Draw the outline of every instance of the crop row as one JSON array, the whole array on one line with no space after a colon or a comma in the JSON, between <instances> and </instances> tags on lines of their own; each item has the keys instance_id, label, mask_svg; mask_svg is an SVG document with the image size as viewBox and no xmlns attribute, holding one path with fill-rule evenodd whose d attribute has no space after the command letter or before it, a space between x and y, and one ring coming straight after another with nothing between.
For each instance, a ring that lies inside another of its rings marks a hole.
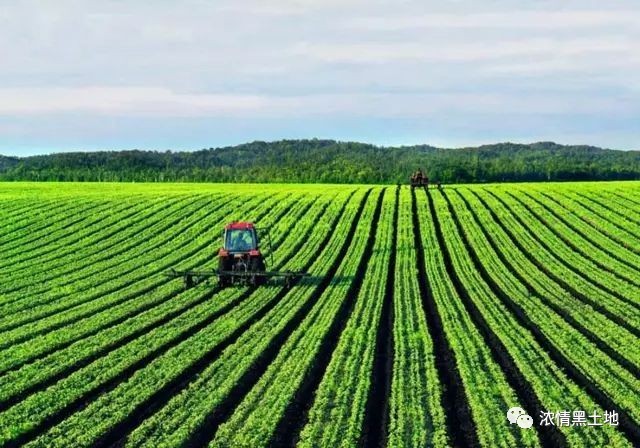
<instances>
[{"instance_id":1,"label":"crop row","mask_svg":"<svg viewBox=\"0 0 640 448\"><path fill-rule=\"evenodd\" d=\"M203 371L194 382L174 397L158 412L142 423L131 435L127 443L131 446L155 446L160 443L186 444L208 433L232 401L242 394L242 389L248 387L269 362L269 357L277 350L278 342L286 337L313 303L312 296L320 287L311 279L330 274L331 267L340 262L341 247L346 244L337 232L332 234L331 229L336 223L343 226L353 225L363 195L359 192L342 212L335 205L318 223L324 244L318 244L314 237L301 253L287 262L286 267L292 269L307 269L312 278L302 280L255 323L224 349L218 358ZM267 290L263 289L254 293L258 300L271 303L281 291L272 288Z\"/></svg>"},{"instance_id":2,"label":"crop row","mask_svg":"<svg viewBox=\"0 0 640 448\"><path fill-rule=\"evenodd\" d=\"M462 222L469 224L473 220L458 217L448 200L440 193L433 193L434 212L442 228L446 249L450 253L454 268L463 287L470 292L469 296L492 335L501 347L499 353L510 360L525 382L524 386L530 388L532 395L524 397L532 403L524 407L537 416L543 409L603 409L601 403L596 404L581 388L587 385L582 377L570 371L571 379L562 371L572 366L571 362L584 356L560 351L552 343L557 343L565 349L572 346L570 342L581 345L585 342L572 330L556 335L564 336L566 340L549 340L548 334L555 331L555 325L562 326L563 322L559 319L542 322L545 333L536 326L544 319L549 319L551 314L542 312L539 305L525 294L522 288L502 280L508 273L491 251L483 251L480 256L474 246L484 240L476 230L464 229ZM622 445L626 440L615 428L590 428L579 432L564 428L556 428L563 433L553 435L553 444L559 444L564 438L569 445L576 446L610 443L614 440ZM548 428L540 428L540 437L549 436Z\"/></svg>"},{"instance_id":3,"label":"crop row","mask_svg":"<svg viewBox=\"0 0 640 448\"><path fill-rule=\"evenodd\" d=\"M578 191L563 192L566 198L571 201L571 209L578 213L582 220L589 223L604 232L610 237L627 249L637 254L640 254L638 247L640 243L640 222L632 217L620 212L622 206L611 202L610 197L593 194L585 194Z\"/></svg>"},{"instance_id":4,"label":"crop row","mask_svg":"<svg viewBox=\"0 0 640 448\"><path fill-rule=\"evenodd\" d=\"M554 265L548 258L552 256L548 251L541 249L524 229L515 225L506 230L499 221L495 221L490 213L475 195L465 194L458 197L459 193L450 196L454 209L464 211L470 214L484 235L485 245L489 245L513 276L512 280L517 282L527 297L534 297L551 308L575 328L579 330L597 344L605 347L617 359L629 358L635 364L640 363L640 350L634 347L637 337L621 326L612 321L609 316L593 306L581 296L574 296L552 277L538 267L546 267ZM532 255L533 250L537 251L536 256ZM535 264L536 258L540 258L539 262ZM479 251L484 252L484 247Z\"/></svg>"},{"instance_id":5,"label":"crop row","mask_svg":"<svg viewBox=\"0 0 640 448\"><path fill-rule=\"evenodd\" d=\"M38 265L28 269L23 275L16 275L12 285L7 285L3 307L15 306L16 310L20 309L19 303L29 302L33 305L50 303L60 298L81 291L91 277L97 274L103 274L111 267L142 255L135 246L153 239L157 240L162 236L161 229L167 229L166 225L176 225L182 221L194 223L181 214L181 210L185 208L185 213L197 211L197 206L192 209L185 203L178 203L159 204L155 207L151 207L150 214L146 214L148 222L143 221L133 225L132 233L125 231L127 238L127 245L103 246L103 252L85 253L80 249L78 255L62 257L67 263L52 260L48 263L44 261L44 271ZM100 246L103 238L96 238L95 244ZM131 255L121 252L122 247L129 250ZM124 276L127 272L123 269L120 277ZM28 276L29 271L33 273L33 277ZM169 235L164 235L165 241ZM108 278L103 276L102 281ZM178 228L183 229L184 225Z\"/></svg>"},{"instance_id":6,"label":"crop row","mask_svg":"<svg viewBox=\"0 0 640 448\"><path fill-rule=\"evenodd\" d=\"M245 327L259 314L274 305L262 294L245 295L241 303L212 320L207 320L206 324L173 347L159 355L155 356L152 361L129 377L121 379L116 387L99 397L79 412L74 414L34 441L35 446L65 446L73 441L76 446L100 444L100 438L110 428L119 425L138 409L148 408L148 401L164 396L168 390L188 384L190 379L211 360L217 357L225 341L237 334L246 331ZM304 227L313 226L316 222L301 220L302 230L299 234L292 232L290 237L283 243L283 247L289 245L293 246L297 240L305 236ZM184 326L187 318L196 311L203 313L210 312L211 304L205 304L191 309L179 318ZM320 233L309 241L309 250L317 250L321 240ZM226 289L220 295L236 296L244 292ZM312 252L302 251L303 256L313 256ZM326 231L330 230L329 226L322 226ZM282 288L271 287L272 291ZM116 431L116 435L121 435L121 431Z\"/></svg>"},{"instance_id":7,"label":"crop row","mask_svg":"<svg viewBox=\"0 0 640 448\"><path fill-rule=\"evenodd\" d=\"M29 344L25 344L25 355L20 357L14 356L12 366L19 366L45 353L50 355L42 357L20 369L11 372L0 378L0 403L6 403L19 397L38 385L45 384L55 378L68 373L70 368L79 368L107 352L131 340L152 328L165 322L206 299L207 295L175 297L182 291L182 286L173 282L155 290L153 294L160 298L160 304L149 309L138 309L135 314L127 316L121 323L112 323L113 314L96 315L75 325L71 331L64 329L51 333ZM293 213L290 218L282 220L290 223L298 217ZM274 241L274 247L278 247L282 241L280 238ZM310 210L310 216L323 212ZM77 338L79 342L71 343Z\"/></svg>"},{"instance_id":8,"label":"crop row","mask_svg":"<svg viewBox=\"0 0 640 448\"><path fill-rule=\"evenodd\" d=\"M143 292L148 291L167 282L167 279L159 275L162 271L174 267L182 267L191 262L191 258L211 245L211 233L200 231L214 226L222 226L224 218L222 214L215 213L210 216L204 211L192 214L188 222L196 222L197 226L177 235L172 242L177 246L167 245L154 254L159 258L153 259L154 253L140 253L141 260L135 259L120 264L124 271L132 265L137 267L133 274L128 275L121 279L120 288L114 287L107 282L101 283L108 274L96 275L93 279L94 284L99 283L98 287L91 287L91 280L87 280L87 289L85 294L74 294L41 306L13 313L12 319L0 320L5 342L24 339L60 327L65 324L109 308L113 309L117 305L124 304ZM256 208L266 210L271 205L266 201ZM212 250L208 254L210 259L213 255ZM251 207L247 203L247 210Z\"/></svg>"},{"instance_id":9,"label":"crop row","mask_svg":"<svg viewBox=\"0 0 640 448\"><path fill-rule=\"evenodd\" d=\"M62 447L249 446L546 446L636 446L640 439L640 366L640 293L639 266L640 189L614 183L516 186L450 186L442 191L396 187L266 185L258 190L247 185L120 185L88 185L79 193L63 184L56 191L37 183L29 191L7 189L0 194L0 215L9 225L0 229L0 250L7 249L0 278L0 446ZM256 221L262 229L262 248L269 270L308 271L289 288L276 279L263 286L221 288L209 283L185 290L181 282L160 275L168 268L187 269L215 268L218 234L224 223L237 219ZM618 411L620 426L544 427L537 425L542 410ZM504 412L512 406L522 406L534 418L534 429L524 430L505 422ZM264 229L269 228L273 244L266 244Z\"/></svg>"},{"instance_id":10,"label":"crop row","mask_svg":"<svg viewBox=\"0 0 640 448\"><path fill-rule=\"evenodd\" d=\"M504 409L517 405L526 407L523 397L518 395L523 390L518 388L512 372L504 367L508 360L498 359L488 337L489 332L471 301L478 293L475 284L461 284L460 277L467 275L468 265L461 271L457 265L462 255L459 251L453 251L444 244L444 239L449 245L447 227L443 226L444 238L440 229L440 221L451 222L443 211L437 212L421 190L417 195L416 213L419 218L419 234L423 249L425 276L429 286L427 300L433 302L427 306L427 312L440 316L429 320L439 319L440 330L450 348L452 359L442 368L446 369L442 376L460 375L460 384L453 385L460 388L461 397L451 397L447 407L447 419L454 418L462 405L469 406L471 422L459 419L456 425L448 425L450 436L459 431L467 433L465 437L466 444L477 443L483 446L535 446L539 443L534 432L520 432L516 428L504 426Z\"/></svg>"},{"instance_id":11,"label":"crop row","mask_svg":"<svg viewBox=\"0 0 640 448\"><path fill-rule=\"evenodd\" d=\"M352 238L347 239L349 246L337 270L322 293L317 299L309 312L282 345L276 356L259 380L239 404L230 418L219 427L211 444L215 446L260 446L289 444L295 440L306 415L304 406L309 404L312 394L321 378L329 357L340 333L340 327L350 314L360 281L370 252L374 231L380 211L382 192L375 192L365 205ZM284 437L294 440L284 441ZM346 233L347 227L340 230Z\"/></svg>"},{"instance_id":12,"label":"crop row","mask_svg":"<svg viewBox=\"0 0 640 448\"><path fill-rule=\"evenodd\" d=\"M509 192L507 196L519 202L545 223L546 227L553 231L566 243L579 253L583 259L592 261L599 264L601 272L611 266L611 273L623 282L634 286L637 295L640 283L637 279L638 272L637 265L640 259L637 254L631 252L606 236L595 227L588 223L581 221L578 216L573 213L562 213L558 210L565 208L564 202L550 197L544 193L532 195L528 192L520 191L515 195Z\"/></svg>"},{"instance_id":13,"label":"crop row","mask_svg":"<svg viewBox=\"0 0 640 448\"><path fill-rule=\"evenodd\" d=\"M27 326L21 327L11 332L5 333L5 339L12 337L19 341L26 338L25 333L31 338L20 344L14 343L2 352L5 362L0 364L1 371L14 367L29 360L104 329L116 325L135 314L142 312L174 296L180 291L181 285L157 275L150 280L152 288L141 293L134 292L129 300L121 291L107 296L103 299L92 301L83 305L55 315L47 319L41 319ZM192 257L180 261L192 267L196 267L211 261L213 256L211 252L200 249ZM281 213L287 209L289 203L282 201L273 208L271 202L266 201L263 207L258 207L255 211L266 210ZM68 322L74 323L71 327L67 328ZM34 331L39 330L38 335L34 337ZM219 222L213 225L221 226L223 222ZM117 300L121 303L114 304L112 300ZM48 332L43 332L42 328L47 328ZM206 224L208 218L203 220ZM105 305L104 299L108 300ZM55 327L55 331L50 330Z\"/></svg>"},{"instance_id":14,"label":"crop row","mask_svg":"<svg viewBox=\"0 0 640 448\"><path fill-rule=\"evenodd\" d=\"M67 255L64 251L84 238L90 237L96 233L102 233L110 224L120 223L153 204L131 200L113 204L107 202L105 209L83 211L80 215L87 214L86 218L80 222L66 227L58 232L47 232L32 242L20 242L15 248L5 250L6 256L4 263L11 268L11 272L15 275L19 270L32 266L35 258L41 261L53 258L52 252L57 251L60 257ZM165 198L156 198L161 203L167 202ZM120 220L116 219L121 216Z\"/></svg>"},{"instance_id":15,"label":"crop row","mask_svg":"<svg viewBox=\"0 0 640 448\"><path fill-rule=\"evenodd\" d=\"M152 233L154 228L167 228L160 225L175 225L178 213L198 210L197 204L204 205L205 201L198 202L194 197L180 201L175 200L161 201L153 205L140 205L145 209L134 218L126 218L116 214L115 218L119 225L101 229L98 235L91 236L85 241L68 246L63 246L63 249L47 248L51 252L50 256L37 255L37 260L30 259L26 261L20 272L11 275L11 282L4 285L5 303L44 293L55 296L57 289L66 288L67 290L80 284L79 280L85 279L99 270L103 270L121 260L119 256L126 256L126 250L135 250L137 244L157 232ZM99 260L105 263L98 264Z\"/></svg>"},{"instance_id":16,"label":"crop row","mask_svg":"<svg viewBox=\"0 0 640 448\"><path fill-rule=\"evenodd\" d=\"M446 446L448 442L445 418L445 411L442 405L442 388L436 367L434 342L429 330L423 310L423 299L421 294L416 263L418 255L414 242L415 238L412 219L412 201L410 191L402 188L399 194L398 217L396 229L397 237L395 280L393 295L393 358L387 436L387 446L392 447L419 446Z\"/></svg>"},{"instance_id":17,"label":"crop row","mask_svg":"<svg viewBox=\"0 0 640 448\"><path fill-rule=\"evenodd\" d=\"M14 230L19 229L33 222L30 218L33 214L58 207L62 206L59 201L51 198L42 197L39 201L34 202L17 199L8 199L2 198L0 210L0 216L6 224L0 231L0 238L13 232Z\"/></svg>"},{"instance_id":18,"label":"crop row","mask_svg":"<svg viewBox=\"0 0 640 448\"><path fill-rule=\"evenodd\" d=\"M20 257L22 263L14 265L36 275L45 272L54 274L49 279L60 277L60 273L74 273L78 270L70 271L68 264L69 260L83 259L87 258L87 267L97 259L109 259L109 250L116 246L124 249L132 236L152 225L164 216L169 217L196 202L206 199L217 204L222 204L225 197L208 198L195 195L191 197L177 198L172 197L135 201L134 206L121 212L113 211L104 214L105 219L99 221L93 226L78 225L71 228L68 236L61 238L53 238L48 241L42 241L37 245L24 247L25 251ZM60 270L66 267L67 271Z\"/></svg>"},{"instance_id":19,"label":"crop row","mask_svg":"<svg viewBox=\"0 0 640 448\"><path fill-rule=\"evenodd\" d=\"M640 195L635 196L629 192L623 190L621 191L604 191L602 197L604 200L611 201L617 210L625 217L634 220L637 224L640 220L640 213L637 208L640 204Z\"/></svg>"},{"instance_id":20,"label":"crop row","mask_svg":"<svg viewBox=\"0 0 640 448\"><path fill-rule=\"evenodd\" d=\"M301 433L299 447L321 446L336 446L340 444L354 446L362 442L367 430L363 426L373 371L377 335L384 301L393 299L386 296L386 284L390 267L390 257L395 249L392 245L394 228L395 192L391 189L387 189L384 194L379 222L375 230L375 239L372 256L368 261L364 279L357 297L350 317L344 329L340 334L338 343L316 392L313 403L309 411L308 421ZM384 406L384 403L376 403L375 406Z\"/></svg>"},{"instance_id":21,"label":"crop row","mask_svg":"<svg viewBox=\"0 0 640 448\"><path fill-rule=\"evenodd\" d=\"M640 379L614 361L591 340L573 327L555 311L554 307L549 307L549 300L552 296L530 300L530 293L525 293L522 283L512 272L513 268L512 263L504 264L484 235L472 219L459 219L473 250L477 253L482 254L481 259L485 261L486 271L492 282L522 309L531 321L559 351L563 352L570 363L575 366L596 385L612 397L616 397L616 403L623 409L627 408L632 415L640 402L636 397L618 396L620 390L635 390L640 388ZM627 344L636 345L637 338L621 329L615 333L618 338ZM638 363L638 353L636 347L629 350L620 350L634 362ZM614 326L601 328L601 332L614 331ZM458 210L465 208L458 206Z\"/></svg>"},{"instance_id":22,"label":"crop row","mask_svg":"<svg viewBox=\"0 0 640 448\"><path fill-rule=\"evenodd\" d=\"M632 329L638 321L640 310L628 294L624 294L620 292L625 286L613 280L606 281L599 269L589 268L585 259L579 257L541 221L537 221L527 208L492 191L477 190L475 194L486 201L490 199L489 208L496 211L505 223L504 229L526 229L528 234L536 241L528 247L529 256L540 259L540 266L548 266L547 272L554 274L564 283L564 288L591 300L591 305L602 303L602 311L610 312L609 317L616 320L618 324L624 325L624 321L631 319ZM540 258L540 254L549 254L544 258Z\"/></svg>"},{"instance_id":23,"label":"crop row","mask_svg":"<svg viewBox=\"0 0 640 448\"><path fill-rule=\"evenodd\" d=\"M187 351L191 341L188 337L193 337L205 328L218 328L209 321L216 320L216 312L221 310L238 293L233 289L229 289L191 308L163 325L143 334L139 337L78 370L41 392L31 395L23 401L0 414L0 422L18 415L29 415L30 417L20 421L20 432L25 434L51 419L50 413L58 414L60 419L64 417L64 409L79 403L95 390L103 392L111 380L114 387L147 363L154 359L163 359L161 354ZM277 207L271 207L265 203L265 209L270 209L271 214L264 217L264 222L268 223L282 213ZM203 295L203 291L199 288L179 296ZM227 326L234 324L234 320L231 316L227 321ZM39 412L30 412L34 405ZM12 437L19 437L20 433L14 433ZM152 366L145 369L154 371Z\"/></svg>"},{"instance_id":24,"label":"crop row","mask_svg":"<svg viewBox=\"0 0 640 448\"><path fill-rule=\"evenodd\" d=\"M25 226L18 229L8 238L4 239L2 248L7 254L11 255L16 251L20 252L23 247L32 244L38 244L39 238L48 238L49 236L67 232L69 228L87 221L93 216L99 216L115 206L110 201L98 200L84 201L83 200L72 202L66 207L54 210L53 216L46 215L42 216L32 216L31 219L40 225Z\"/></svg>"},{"instance_id":25,"label":"crop row","mask_svg":"<svg viewBox=\"0 0 640 448\"><path fill-rule=\"evenodd\" d=\"M80 209L88 207L100 205L100 202L92 201L77 201L70 206L60 201L50 200L48 201L37 201L37 203L29 205L23 203L23 209L21 213L7 220L7 226L3 228L3 235L2 245L3 247L8 244L13 245L13 241L26 237L32 232L37 232L44 228L53 226L68 219L68 215L60 212L65 209L73 211L77 207Z\"/></svg>"}]
</instances>

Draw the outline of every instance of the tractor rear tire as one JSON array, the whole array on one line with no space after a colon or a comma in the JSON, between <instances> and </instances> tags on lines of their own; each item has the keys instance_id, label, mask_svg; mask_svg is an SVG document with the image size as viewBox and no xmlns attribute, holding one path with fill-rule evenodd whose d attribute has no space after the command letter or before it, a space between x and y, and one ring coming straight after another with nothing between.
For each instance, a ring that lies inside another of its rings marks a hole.
<instances>
[{"instance_id":1,"label":"tractor rear tire","mask_svg":"<svg viewBox=\"0 0 640 448\"><path fill-rule=\"evenodd\" d=\"M266 268L262 257L256 257L251 260L250 267L251 272L265 272ZM260 275L252 276L252 282L254 286L259 286L264 284L268 279L264 276Z\"/></svg>"},{"instance_id":2,"label":"tractor rear tire","mask_svg":"<svg viewBox=\"0 0 640 448\"><path fill-rule=\"evenodd\" d=\"M193 277L189 274L186 274L184 278L184 289L187 290L195 286L195 282Z\"/></svg>"},{"instance_id":3,"label":"tractor rear tire","mask_svg":"<svg viewBox=\"0 0 640 448\"><path fill-rule=\"evenodd\" d=\"M218 267L219 271L232 271L232 261L231 257L218 257ZM232 277L228 275L219 275L218 279L219 281L219 286L223 288L232 285Z\"/></svg>"},{"instance_id":4,"label":"tractor rear tire","mask_svg":"<svg viewBox=\"0 0 640 448\"><path fill-rule=\"evenodd\" d=\"M222 275L218 277L219 282L219 286L223 288L231 285L231 277L226 275Z\"/></svg>"}]
</instances>

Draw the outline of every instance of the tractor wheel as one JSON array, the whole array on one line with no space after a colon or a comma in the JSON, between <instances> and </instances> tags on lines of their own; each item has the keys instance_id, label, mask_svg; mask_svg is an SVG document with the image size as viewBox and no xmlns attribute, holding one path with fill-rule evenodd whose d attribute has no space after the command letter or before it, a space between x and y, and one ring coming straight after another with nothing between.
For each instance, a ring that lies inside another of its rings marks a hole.
<instances>
[{"instance_id":1,"label":"tractor wheel","mask_svg":"<svg viewBox=\"0 0 640 448\"><path fill-rule=\"evenodd\" d=\"M218 257L218 267L219 271L231 271L232 269L231 263L232 261L230 257ZM218 278L220 287L225 287L230 286L232 282L232 278L227 275L219 275Z\"/></svg>"},{"instance_id":2,"label":"tractor wheel","mask_svg":"<svg viewBox=\"0 0 640 448\"><path fill-rule=\"evenodd\" d=\"M219 257L218 260L218 266L219 270L224 271L231 271L232 269L232 261L231 257Z\"/></svg>"},{"instance_id":3,"label":"tractor wheel","mask_svg":"<svg viewBox=\"0 0 640 448\"><path fill-rule=\"evenodd\" d=\"M251 272L263 272L266 270L264 262L262 257L256 257L251 260L250 267ZM252 282L254 286L259 286L267 282L267 278L263 276L252 276Z\"/></svg>"},{"instance_id":4,"label":"tractor wheel","mask_svg":"<svg viewBox=\"0 0 640 448\"><path fill-rule=\"evenodd\" d=\"M229 276L223 275L218 276L219 286L224 288L225 287L230 286L231 282L231 278Z\"/></svg>"},{"instance_id":5,"label":"tractor wheel","mask_svg":"<svg viewBox=\"0 0 640 448\"><path fill-rule=\"evenodd\" d=\"M184 289L186 290L191 288L196 285L195 284L194 278L189 274L186 274L184 278Z\"/></svg>"}]
</instances>

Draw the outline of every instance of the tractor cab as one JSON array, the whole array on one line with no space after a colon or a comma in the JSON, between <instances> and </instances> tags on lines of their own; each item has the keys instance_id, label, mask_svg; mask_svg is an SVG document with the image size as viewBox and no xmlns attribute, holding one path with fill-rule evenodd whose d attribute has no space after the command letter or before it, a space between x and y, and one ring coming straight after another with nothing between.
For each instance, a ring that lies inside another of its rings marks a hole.
<instances>
[{"instance_id":1,"label":"tractor cab","mask_svg":"<svg viewBox=\"0 0 640 448\"><path fill-rule=\"evenodd\" d=\"M248 222L235 222L225 226L223 233L223 250L230 253L244 253L258 250L258 245L259 243L256 229L252 223Z\"/></svg>"}]
</instances>

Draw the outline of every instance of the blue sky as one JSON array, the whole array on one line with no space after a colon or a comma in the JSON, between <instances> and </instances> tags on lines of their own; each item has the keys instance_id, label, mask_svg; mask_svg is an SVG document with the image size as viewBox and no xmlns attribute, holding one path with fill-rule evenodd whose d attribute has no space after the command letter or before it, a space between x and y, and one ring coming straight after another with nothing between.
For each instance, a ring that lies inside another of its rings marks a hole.
<instances>
[{"instance_id":1,"label":"blue sky","mask_svg":"<svg viewBox=\"0 0 640 448\"><path fill-rule=\"evenodd\" d=\"M111 1L0 1L0 155L25 155L75 150L122 149L194 150L258 140L314 137L353 140L388 145L424 143L449 147L508 141L528 142L544 140L627 149L640 149L640 2L634 1L441 1L321 0Z\"/></svg>"}]
</instances>

